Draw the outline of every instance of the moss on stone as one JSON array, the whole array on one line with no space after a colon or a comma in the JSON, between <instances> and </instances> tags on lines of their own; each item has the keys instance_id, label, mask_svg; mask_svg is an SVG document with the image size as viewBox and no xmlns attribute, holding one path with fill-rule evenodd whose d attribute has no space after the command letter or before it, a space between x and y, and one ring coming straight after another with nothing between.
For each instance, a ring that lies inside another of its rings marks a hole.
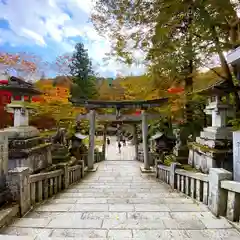
<instances>
[{"instance_id":1,"label":"moss on stone","mask_svg":"<svg viewBox=\"0 0 240 240\"><path fill-rule=\"evenodd\" d=\"M180 168L187 171L196 172L200 172L200 171L194 168L190 165L186 164L182 164L181 166L180 164Z\"/></svg>"},{"instance_id":2,"label":"moss on stone","mask_svg":"<svg viewBox=\"0 0 240 240\"><path fill-rule=\"evenodd\" d=\"M194 142L191 143L190 144L189 142L188 147L192 149L196 148L200 148L198 149L205 153L207 152L216 153L223 153L227 151L225 150L218 149L207 147L209 146L204 145Z\"/></svg>"}]
</instances>

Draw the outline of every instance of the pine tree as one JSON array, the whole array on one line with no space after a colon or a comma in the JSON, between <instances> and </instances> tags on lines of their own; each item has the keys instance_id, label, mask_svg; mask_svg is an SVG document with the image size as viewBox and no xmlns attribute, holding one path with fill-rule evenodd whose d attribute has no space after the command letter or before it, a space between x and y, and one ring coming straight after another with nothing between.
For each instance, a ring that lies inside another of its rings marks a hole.
<instances>
[{"instance_id":1,"label":"pine tree","mask_svg":"<svg viewBox=\"0 0 240 240\"><path fill-rule=\"evenodd\" d=\"M80 98L85 98L87 99L92 98L97 95L95 94L97 93L96 88L96 78L93 71L92 67L92 63L88 55L87 51L82 43L77 43L75 47L75 51L73 54L71 62L69 66L70 70L70 74L72 75L74 84L72 87L71 92L73 98L77 97Z\"/></svg>"}]
</instances>

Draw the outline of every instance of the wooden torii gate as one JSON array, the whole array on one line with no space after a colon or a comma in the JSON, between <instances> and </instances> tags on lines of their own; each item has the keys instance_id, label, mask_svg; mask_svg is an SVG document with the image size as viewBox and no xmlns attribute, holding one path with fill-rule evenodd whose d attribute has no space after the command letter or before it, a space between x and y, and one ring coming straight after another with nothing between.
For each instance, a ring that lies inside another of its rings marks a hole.
<instances>
[{"instance_id":1,"label":"wooden torii gate","mask_svg":"<svg viewBox=\"0 0 240 240\"><path fill-rule=\"evenodd\" d=\"M125 122L132 123L134 127L134 141L135 145L136 157L138 157L137 127L138 122L142 122L142 132L143 144L144 160L144 164L141 168L141 172L152 172L150 166L148 148L148 142L147 138L148 134L148 126L147 121L149 117L152 119L159 119L161 115L157 114L147 114L146 110L153 107L159 107L168 102L168 98L162 98L160 99L149 100L143 101L102 101L96 100L74 99L70 99L74 106L84 107L89 110L88 114L84 115L79 115L77 119L78 121L82 119L88 119L90 124L89 137L88 165L88 171L96 171L96 167L94 165L94 146L95 126L95 122L96 118L101 121L121 122ZM133 115L121 115L119 110L124 108L131 109L141 109L141 116ZM97 115L95 111L96 109L100 109L102 108L114 108L118 111L116 115L106 114L101 114ZM106 133L103 140L106 142Z\"/></svg>"}]
</instances>

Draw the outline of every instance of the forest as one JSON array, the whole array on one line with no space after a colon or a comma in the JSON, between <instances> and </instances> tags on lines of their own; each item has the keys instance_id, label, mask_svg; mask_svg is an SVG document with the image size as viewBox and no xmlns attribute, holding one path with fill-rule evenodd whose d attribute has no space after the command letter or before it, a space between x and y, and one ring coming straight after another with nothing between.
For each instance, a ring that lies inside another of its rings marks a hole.
<instances>
[{"instance_id":1,"label":"forest","mask_svg":"<svg viewBox=\"0 0 240 240\"><path fill-rule=\"evenodd\" d=\"M229 66L225 55L239 46L239 38L240 20L238 16L239 1L185 1L175 0L161 1L157 0L149 1L97 0L96 5L91 17L92 22L99 35L104 35L110 39L112 46L110 57L129 65L136 63L137 59L135 53L141 51L144 58L143 63L146 67L146 74L139 76L118 76L114 79L101 77L95 72L92 66L92 61L89 57L83 43L77 43L72 56L59 56L56 64L59 70L56 78L50 79L44 76L34 83L44 94L32 103L36 106L36 111L31 117L31 123L41 129L51 129L57 126L65 120L73 126L77 114L84 113L85 109L73 107L68 98L77 98L111 100L134 100L155 99L163 97L169 97L168 103L160 108L150 109L161 113L162 118L149 124L152 126L150 133L157 130L168 131L175 124L187 127L189 133L196 135L207 124L208 120L203 112L206 99L195 93L221 80L225 80L231 92L231 102L239 114L240 104L240 98L235 87L239 84L238 77L238 70L236 66ZM23 66L30 71L36 71L39 65L37 61L27 61L21 60L21 54L13 56L3 52L0 56L0 63L11 66L20 61ZM4 111L4 106L7 100L1 99L1 112L0 127L5 127L11 125L12 117ZM231 122L235 127L240 126L238 118Z\"/></svg>"}]
</instances>

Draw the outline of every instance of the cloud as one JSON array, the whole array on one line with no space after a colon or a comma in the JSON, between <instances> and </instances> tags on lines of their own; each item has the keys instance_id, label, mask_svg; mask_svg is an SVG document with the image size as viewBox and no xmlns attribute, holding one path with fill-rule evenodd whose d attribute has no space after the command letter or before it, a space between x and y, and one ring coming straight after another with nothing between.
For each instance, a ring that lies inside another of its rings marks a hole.
<instances>
[{"instance_id":1,"label":"cloud","mask_svg":"<svg viewBox=\"0 0 240 240\"><path fill-rule=\"evenodd\" d=\"M89 20L90 15L94 5L94 0L36 0L21 0L23 1L9 0L4 2L0 0L0 20L4 20L5 24L5 28L2 28L0 23L0 46L2 50L7 44L14 48L18 46L27 47L31 46L32 51L38 48L38 53L41 53L38 47L42 48L42 57L55 59L57 55L72 52L77 41L81 40L87 49L95 67L97 72L103 76L109 76L110 71L114 76L117 73L125 74L142 72L142 66L135 66L131 67L118 63L112 58L108 63L104 62L105 54L110 51L110 43L107 38L100 37L93 27ZM43 50L43 48L48 49L48 51Z\"/></svg>"},{"instance_id":2,"label":"cloud","mask_svg":"<svg viewBox=\"0 0 240 240\"><path fill-rule=\"evenodd\" d=\"M22 33L26 36L28 36L35 40L37 43L43 46L47 45L46 44L42 36L38 34L37 33L25 28L22 28Z\"/></svg>"}]
</instances>

